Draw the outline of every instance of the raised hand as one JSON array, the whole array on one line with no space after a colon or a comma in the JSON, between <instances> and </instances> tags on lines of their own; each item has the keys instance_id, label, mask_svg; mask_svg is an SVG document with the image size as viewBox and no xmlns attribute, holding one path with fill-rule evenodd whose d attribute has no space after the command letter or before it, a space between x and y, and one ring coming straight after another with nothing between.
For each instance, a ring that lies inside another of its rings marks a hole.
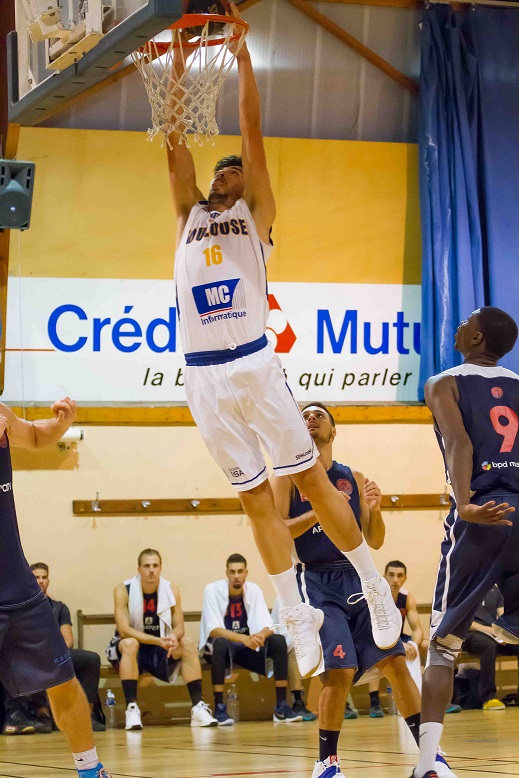
<instances>
[{"instance_id":1,"label":"raised hand","mask_svg":"<svg viewBox=\"0 0 519 778\"><path fill-rule=\"evenodd\" d=\"M67 396L66 398L55 402L51 407L51 409L57 421L61 425L69 427L75 419L77 412L76 402Z\"/></svg>"},{"instance_id":2,"label":"raised hand","mask_svg":"<svg viewBox=\"0 0 519 778\"><path fill-rule=\"evenodd\" d=\"M364 491L367 503L370 510L380 510L382 499L382 494L380 489L374 480L369 480L366 476L364 487Z\"/></svg>"}]
</instances>

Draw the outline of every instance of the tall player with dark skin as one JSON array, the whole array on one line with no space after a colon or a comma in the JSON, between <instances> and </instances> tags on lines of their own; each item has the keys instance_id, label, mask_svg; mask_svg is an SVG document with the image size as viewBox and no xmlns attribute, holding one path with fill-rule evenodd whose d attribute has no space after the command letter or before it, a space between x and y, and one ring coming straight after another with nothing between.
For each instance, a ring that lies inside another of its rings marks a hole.
<instances>
[{"instance_id":1,"label":"tall player with dark skin","mask_svg":"<svg viewBox=\"0 0 519 778\"><path fill-rule=\"evenodd\" d=\"M460 407L460 391L456 374L453 369L429 378L425 387L425 400L433 415L437 431L443 440L445 462L453 492L457 517L449 530L454 538L457 525L463 530L463 523L499 528L514 526L510 518L516 508L508 502L482 498L477 502L471 500L474 494L471 486L476 466L475 460L474 433L467 429ZM463 627L448 630L450 635L432 638L426 670L423 676L422 709L420 736L421 755L419 764L413 774L413 778L426 778L434 776L431 762L436 742L441 734L445 711L452 697L453 665L440 659L451 651L451 658L455 658L460 645L458 640ZM462 375L479 374L492 378L493 368L516 378L515 374L497 367L500 357L514 346L518 328L510 317L498 309L488 307L477 310L458 326L455 338L455 348L463 355L464 361L458 372ZM494 332L500 326L502 330L502 341L510 340L501 353L496 353ZM452 555L450 574L457 575L459 568L459 561ZM457 551L462 547L466 537L458 536ZM448 609L448 589L443 600ZM486 329L493 335L493 339L484 335ZM494 387L491 392L501 392L500 387ZM473 372L468 366L474 366Z\"/></svg>"}]
</instances>

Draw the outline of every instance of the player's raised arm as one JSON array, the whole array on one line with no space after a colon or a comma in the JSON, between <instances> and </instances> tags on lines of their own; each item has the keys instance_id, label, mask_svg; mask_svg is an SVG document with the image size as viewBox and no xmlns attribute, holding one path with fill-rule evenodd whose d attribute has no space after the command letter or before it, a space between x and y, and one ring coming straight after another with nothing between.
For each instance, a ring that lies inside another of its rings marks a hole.
<instances>
[{"instance_id":1,"label":"player's raised arm","mask_svg":"<svg viewBox=\"0 0 519 778\"><path fill-rule=\"evenodd\" d=\"M170 146L167 147L167 153L170 184L178 222L177 227L177 243L183 232L186 221L193 206L199 201L205 198L197 186L195 168L192 155L184 140L181 140L179 132L173 132L169 137ZM178 71L185 68L182 49L180 47L175 49L173 67Z\"/></svg>"},{"instance_id":2,"label":"player's raised arm","mask_svg":"<svg viewBox=\"0 0 519 778\"><path fill-rule=\"evenodd\" d=\"M251 212L260 238L268 244L270 238L270 231L276 215L275 202L268 171L261 127L260 98L252 66L251 57L245 42L237 54L239 90L239 120L242 139L242 156L245 191L244 197ZM231 2L231 9L234 16L239 15L235 5Z\"/></svg>"},{"instance_id":3,"label":"player's raised arm","mask_svg":"<svg viewBox=\"0 0 519 778\"><path fill-rule=\"evenodd\" d=\"M378 549L382 547L385 537L385 526L382 515L381 510L382 495L380 489L374 481L365 478L363 474L357 471L353 471L358 488L361 513L361 521L362 531L367 543L371 548Z\"/></svg>"},{"instance_id":4,"label":"player's raised arm","mask_svg":"<svg viewBox=\"0 0 519 778\"><path fill-rule=\"evenodd\" d=\"M54 414L53 418L30 422L20 418L7 406L0 403L0 435L6 431L12 446L27 449L40 449L58 442L76 418L76 402L67 397L54 403L51 408Z\"/></svg>"}]
</instances>

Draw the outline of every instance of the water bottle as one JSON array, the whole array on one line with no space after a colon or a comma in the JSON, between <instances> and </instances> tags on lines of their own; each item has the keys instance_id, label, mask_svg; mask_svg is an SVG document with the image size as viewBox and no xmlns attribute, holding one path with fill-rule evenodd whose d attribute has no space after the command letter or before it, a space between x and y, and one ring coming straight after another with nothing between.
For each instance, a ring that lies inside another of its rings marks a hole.
<instances>
[{"instance_id":1,"label":"water bottle","mask_svg":"<svg viewBox=\"0 0 519 778\"><path fill-rule=\"evenodd\" d=\"M387 697L388 715L397 715L398 713L393 694L392 689L389 685L387 688Z\"/></svg>"},{"instance_id":2,"label":"water bottle","mask_svg":"<svg viewBox=\"0 0 519 778\"><path fill-rule=\"evenodd\" d=\"M116 710L115 707L116 703L115 696L111 689L107 689L106 696L105 704L106 708L106 727L109 729L113 729L117 728Z\"/></svg>"},{"instance_id":3,"label":"water bottle","mask_svg":"<svg viewBox=\"0 0 519 778\"><path fill-rule=\"evenodd\" d=\"M239 700L237 688L235 683L232 683L229 688L227 694L227 708L228 714L234 721L236 724L239 720Z\"/></svg>"}]
</instances>

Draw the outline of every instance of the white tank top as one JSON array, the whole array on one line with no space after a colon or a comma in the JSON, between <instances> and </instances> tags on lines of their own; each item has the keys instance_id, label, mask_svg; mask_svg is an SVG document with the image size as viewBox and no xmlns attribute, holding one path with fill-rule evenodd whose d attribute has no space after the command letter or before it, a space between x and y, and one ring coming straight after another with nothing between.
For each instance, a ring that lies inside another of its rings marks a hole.
<instances>
[{"instance_id":1,"label":"white tank top","mask_svg":"<svg viewBox=\"0 0 519 778\"><path fill-rule=\"evenodd\" d=\"M223 212L211 211L207 202L197 203L190 212L175 258L175 278L180 332L184 353L223 350L255 341L265 333L268 311L266 272L265 264L273 248L260 239L247 203L241 197L231 208Z\"/></svg>"}]
</instances>

